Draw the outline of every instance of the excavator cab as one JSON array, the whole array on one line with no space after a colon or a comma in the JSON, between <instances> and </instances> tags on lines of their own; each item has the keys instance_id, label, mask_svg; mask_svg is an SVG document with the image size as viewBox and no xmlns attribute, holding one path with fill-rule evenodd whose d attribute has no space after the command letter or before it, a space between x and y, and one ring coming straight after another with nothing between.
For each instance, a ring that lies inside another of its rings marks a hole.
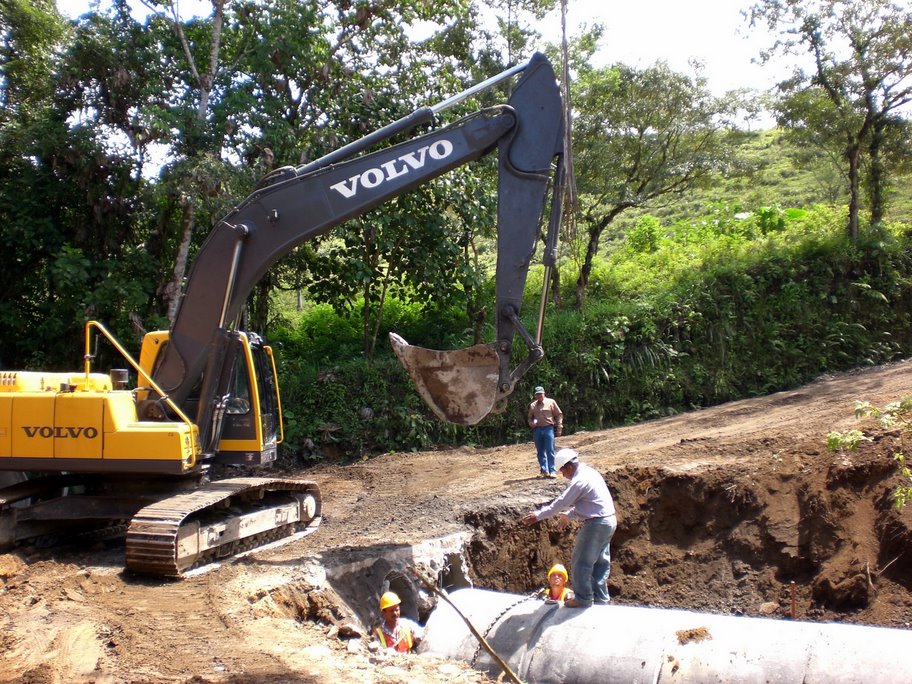
<instances>
[{"instance_id":1,"label":"excavator cab","mask_svg":"<svg viewBox=\"0 0 912 684\"><path fill-rule=\"evenodd\" d=\"M219 463L235 465L265 465L276 461L277 445L281 442L282 424L281 407L278 382L271 349L260 336L250 332L239 332L233 345L227 384L218 400L218 407L210 420L214 422L211 434L219 436L211 451L218 454Z\"/></svg>"},{"instance_id":2,"label":"excavator cab","mask_svg":"<svg viewBox=\"0 0 912 684\"><path fill-rule=\"evenodd\" d=\"M223 332L210 359L209 370L201 382L189 393L182 406L187 415L195 416L203 455L216 454L220 463L231 465L268 465L276 460L278 444L284 439L278 379L272 350L257 333L231 330ZM156 331L145 336L139 363L141 379L152 377L168 345L169 331ZM148 386L138 389L138 412L143 419L160 420L172 412ZM214 377L218 384L213 388L206 383Z\"/></svg>"}]
</instances>

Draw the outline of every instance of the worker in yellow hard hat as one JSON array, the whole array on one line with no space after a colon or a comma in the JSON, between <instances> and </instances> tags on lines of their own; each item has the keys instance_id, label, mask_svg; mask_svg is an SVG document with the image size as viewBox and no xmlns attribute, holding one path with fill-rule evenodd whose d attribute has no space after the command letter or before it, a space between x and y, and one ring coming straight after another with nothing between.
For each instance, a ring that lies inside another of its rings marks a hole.
<instances>
[{"instance_id":1,"label":"worker in yellow hard hat","mask_svg":"<svg viewBox=\"0 0 912 684\"><path fill-rule=\"evenodd\" d=\"M423 629L416 623L406 618L401 617L401 601L398 595L391 591L387 591L380 597L379 606L384 621L374 630L374 635L385 648L397 652L406 653L415 649L423 637Z\"/></svg>"},{"instance_id":2,"label":"worker in yellow hard hat","mask_svg":"<svg viewBox=\"0 0 912 684\"><path fill-rule=\"evenodd\" d=\"M546 599L556 601L564 601L573 597L573 592L567 585L569 578L567 571L564 565L558 563L552 566L548 572L548 585Z\"/></svg>"}]
</instances>

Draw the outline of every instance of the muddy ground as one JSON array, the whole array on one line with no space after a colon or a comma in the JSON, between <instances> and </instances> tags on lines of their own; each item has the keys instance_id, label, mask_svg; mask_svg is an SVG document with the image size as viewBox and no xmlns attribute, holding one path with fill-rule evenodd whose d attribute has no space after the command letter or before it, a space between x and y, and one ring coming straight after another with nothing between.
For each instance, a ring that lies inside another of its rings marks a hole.
<instances>
[{"instance_id":1,"label":"muddy ground","mask_svg":"<svg viewBox=\"0 0 912 684\"><path fill-rule=\"evenodd\" d=\"M234 682L486 682L485 676L457 663L412 656L389 659L370 652L364 630L385 580L404 588L408 564L436 557L449 561L424 566L452 586L467 578L479 586L524 593L536 588L551 562L569 560L573 531L560 532L549 523L529 529L517 525L519 514L558 495L563 482L538 479L532 443L489 449L460 449L389 455L352 465L326 465L297 474L321 484L325 520L316 533L175 582L144 579L122 571L123 547L117 540L80 548L24 549L0 556L0 682ZM891 455L900 447L900 435L853 416L855 399L880 405L912 393L912 365L902 363L823 379L797 390L602 432L578 432L558 439L604 473L620 511L609 587L615 602L791 619L839 621L908 628L912 622L912 509L893 511L889 492L902 481ZM861 428L871 439L856 452L830 453L824 447L828 431ZM419 596L409 607L424 615L431 605Z\"/></svg>"}]
</instances>

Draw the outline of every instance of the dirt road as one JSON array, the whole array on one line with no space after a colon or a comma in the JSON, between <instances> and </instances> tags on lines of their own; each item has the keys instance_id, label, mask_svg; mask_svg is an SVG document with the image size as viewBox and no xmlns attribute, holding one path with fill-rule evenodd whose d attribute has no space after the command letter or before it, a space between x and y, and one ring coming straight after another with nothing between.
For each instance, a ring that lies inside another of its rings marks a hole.
<instances>
[{"instance_id":1,"label":"dirt road","mask_svg":"<svg viewBox=\"0 0 912 684\"><path fill-rule=\"evenodd\" d=\"M374 570L378 557L395 567L394 553L421 541L463 534L465 572L479 586L523 592L542 582L544 570L553 560L568 561L573 535L545 525L530 529L517 525L518 514L559 494L562 482L538 479L533 447L528 444L488 449L461 449L387 455L352 465L326 465L295 474L319 482L324 494L324 524L309 536L175 582L140 579L122 571L123 545L113 541L87 549L23 549L0 557L0 682L482 682L488 679L460 664L411 656L390 660L368 651L363 631L379 591ZM853 417L855 399L881 405L912 392L912 365L902 363L820 380L797 390L602 432L578 432L559 439L604 473L620 510L609 589L617 602L744 614L849 621L904 627L912 625L912 511L893 512L888 494L901 481L890 455L900 447L899 435ZM825 451L826 432L862 427L871 438L858 452L836 454Z\"/></svg>"}]
</instances>

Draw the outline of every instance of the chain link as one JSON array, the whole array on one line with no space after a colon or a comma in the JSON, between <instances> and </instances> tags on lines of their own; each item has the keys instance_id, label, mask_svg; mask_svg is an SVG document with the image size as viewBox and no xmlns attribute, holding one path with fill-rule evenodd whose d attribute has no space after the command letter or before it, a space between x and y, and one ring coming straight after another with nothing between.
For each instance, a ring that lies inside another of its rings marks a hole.
<instances>
[{"instance_id":1,"label":"chain link","mask_svg":"<svg viewBox=\"0 0 912 684\"><path fill-rule=\"evenodd\" d=\"M511 610L522 603L529 600L539 598L542 590L536 590L535 592L521 597L515 602L509 605L494 618L481 635L487 640L489 633L500 620ZM477 658L481 649L481 643L479 640L470 663L471 667L475 668Z\"/></svg>"}]
</instances>

